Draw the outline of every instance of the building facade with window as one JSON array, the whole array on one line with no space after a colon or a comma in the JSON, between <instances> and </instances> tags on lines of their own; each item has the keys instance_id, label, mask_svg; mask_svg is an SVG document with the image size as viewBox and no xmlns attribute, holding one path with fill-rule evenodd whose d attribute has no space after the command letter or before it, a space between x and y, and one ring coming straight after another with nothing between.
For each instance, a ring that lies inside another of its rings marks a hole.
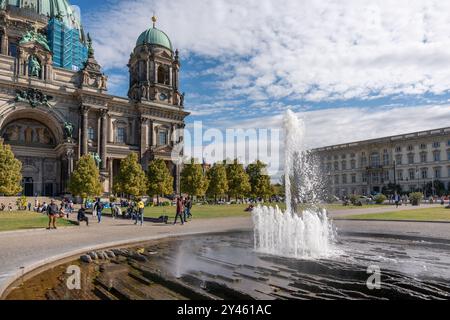
<instances>
[{"instance_id":1,"label":"building facade with window","mask_svg":"<svg viewBox=\"0 0 450 320\"><path fill-rule=\"evenodd\" d=\"M389 184L400 185L403 192L424 191L429 183L433 186L438 181L442 182L448 191L450 187L450 128L438 129L358 142L344 144L320 148L313 150L320 160L321 169L328 182L331 194L341 197L354 194L361 195L368 195L382 192L384 187L388 188Z\"/></svg>"},{"instance_id":2,"label":"building facade with window","mask_svg":"<svg viewBox=\"0 0 450 320\"><path fill-rule=\"evenodd\" d=\"M66 0L32 0L22 1L0 0L0 136L4 143L11 145L16 157L22 161L24 193L28 196L38 195L51 196L67 193L67 184L77 161L82 155L92 155L98 162L105 193L110 193L122 159L131 153L137 153L144 169L148 168L149 161L163 158L175 178L174 190L179 192L180 178L180 160L183 155L183 131L188 113L184 109L184 95L180 91L179 75L180 65L178 51L173 49L170 38L155 26L157 18L153 17L153 25L139 36L128 64L130 79L128 97L119 97L107 94L108 80L96 59L89 34L85 34L79 14Z\"/></svg>"}]
</instances>

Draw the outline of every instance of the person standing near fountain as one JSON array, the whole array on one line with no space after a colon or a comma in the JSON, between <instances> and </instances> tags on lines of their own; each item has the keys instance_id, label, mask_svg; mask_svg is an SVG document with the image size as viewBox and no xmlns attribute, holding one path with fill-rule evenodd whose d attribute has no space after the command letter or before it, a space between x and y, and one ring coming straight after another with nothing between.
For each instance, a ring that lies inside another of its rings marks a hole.
<instances>
[{"instance_id":1,"label":"person standing near fountain","mask_svg":"<svg viewBox=\"0 0 450 320\"><path fill-rule=\"evenodd\" d=\"M184 225L184 219L183 215L184 215L183 211L184 211L183 199L179 196L175 199L177 199L176 203L176 214L175 218L174 225L176 225L178 217L179 215L182 225Z\"/></svg>"},{"instance_id":2,"label":"person standing near fountain","mask_svg":"<svg viewBox=\"0 0 450 320\"><path fill-rule=\"evenodd\" d=\"M49 218L49 222L47 230L56 229L57 229L56 224L56 219L59 213L59 209L54 200L51 200L51 204L47 207L47 213Z\"/></svg>"}]
</instances>

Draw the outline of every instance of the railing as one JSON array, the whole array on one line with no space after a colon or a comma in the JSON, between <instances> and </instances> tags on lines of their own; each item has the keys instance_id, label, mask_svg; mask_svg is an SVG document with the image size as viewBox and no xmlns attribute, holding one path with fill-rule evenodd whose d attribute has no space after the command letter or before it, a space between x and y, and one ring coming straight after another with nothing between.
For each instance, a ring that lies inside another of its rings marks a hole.
<instances>
[{"instance_id":1,"label":"railing","mask_svg":"<svg viewBox=\"0 0 450 320\"><path fill-rule=\"evenodd\" d=\"M7 12L8 10L11 14L16 15L44 23L48 23L48 18L44 15L42 15L36 12L35 9L29 8L20 8L15 6L9 5L7 7Z\"/></svg>"}]
</instances>

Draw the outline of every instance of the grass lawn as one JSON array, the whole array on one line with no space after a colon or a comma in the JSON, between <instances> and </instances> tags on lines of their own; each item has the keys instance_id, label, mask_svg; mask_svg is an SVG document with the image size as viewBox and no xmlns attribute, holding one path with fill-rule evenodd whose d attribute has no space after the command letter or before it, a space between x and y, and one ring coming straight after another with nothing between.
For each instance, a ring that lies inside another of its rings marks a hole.
<instances>
[{"instance_id":1,"label":"grass lawn","mask_svg":"<svg viewBox=\"0 0 450 320\"><path fill-rule=\"evenodd\" d=\"M393 220L400 221L404 220L421 221L450 221L450 209L446 209L443 207L441 208L427 208L407 211L403 210L396 211L383 213L373 214L352 215L348 216L340 217L335 218L335 220L344 219L369 220Z\"/></svg>"},{"instance_id":2,"label":"grass lawn","mask_svg":"<svg viewBox=\"0 0 450 320\"><path fill-rule=\"evenodd\" d=\"M249 213L244 211L248 206L246 203L241 205L194 205L192 211L193 217L199 219L229 217L242 217L249 216ZM145 207L145 217L158 218L161 216L167 216L171 219L174 219L176 210L174 206L167 207ZM381 207L376 205L371 205L359 207L355 206L347 206L345 207L340 204L332 204L324 206L329 210L358 209ZM280 209L284 210L286 206L283 204L265 204L268 205L274 206L278 205ZM105 212L106 214L112 213L108 208ZM127 209L122 207L122 211Z\"/></svg>"},{"instance_id":3,"label":"grass lawn","mask_svg":"<svg viewBox=\"0 0 450 320\"><path fill-rule=\"evenodd\" d=\"M44 215L32 212L27 212L0 212L0 231L7 231L27 229L46 228L48 225L48 217ZM57 219L57 227L73 226L73 223L64 219Z\"/></svg>"},{"instance_id":4,"label":"grass lawn","mask_svg":"<svg viewBox=\"0 0 450 320\"><path fill-rule=\"evenodd\" d=\"M225 217L243 217L251 215L244 211L249 205L194 205L191 211L192 214L195 219L216 218ZM174 206L170 206L166 207L145 207L145 217L154 218L158 218L161 216L168 216L172 221L175 217L175 213L176 209ZM109 209L104 212L106 213L110 213ZM122 211L126 210L126 208L122 208Z\"/></svg>"}]
</instances>

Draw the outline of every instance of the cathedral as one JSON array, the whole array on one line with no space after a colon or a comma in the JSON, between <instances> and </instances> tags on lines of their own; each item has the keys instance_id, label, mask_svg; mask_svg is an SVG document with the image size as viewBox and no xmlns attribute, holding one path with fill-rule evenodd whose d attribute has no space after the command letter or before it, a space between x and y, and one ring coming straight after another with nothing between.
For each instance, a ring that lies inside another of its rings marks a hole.
<instances>
[{"instance_id":1,"label":"cathedral","mask_svg":"<svg viewBox=\"0 0 450 320\"><path fill-rule=\"evenodd\" d=\"M16 157L22 162L23 187L25 196L56 196L68 193L67 185L78 159L84 155L92 155L99 167L105 195L110 194L122 160L131 153L137 153L145 171L152 159L163 159L174 176L174 191L179 193L184 121L189 114L184 109L184 93L180 92L179 74L180 66L178 50L174 50L170 39L164 32L156 28L156 18L152 17L153 25L139 36L129 59L129 83L128 98L108 95L108 79L96 59L91 37L83 29L79 12L65 0L0 0L0 139L11 146Z\"/></svg>"}]
</instances>

